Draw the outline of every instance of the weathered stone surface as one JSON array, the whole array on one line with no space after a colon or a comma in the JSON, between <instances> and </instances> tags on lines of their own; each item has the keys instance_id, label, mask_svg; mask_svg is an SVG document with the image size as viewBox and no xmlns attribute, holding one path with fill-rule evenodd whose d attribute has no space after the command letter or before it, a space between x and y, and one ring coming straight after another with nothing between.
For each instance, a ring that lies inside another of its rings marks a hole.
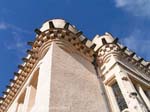
<instances>
[{"instance_id":1,"label":"weathered stone surface","mask_svg":"<svg viewBox=\"0 0 150 112\"><path fill-rule=\"evenodd\" d=\"M96 75L95 70L93 65L82 57L76 54L71 55L61 49L56 45L54 45L54 48L52 56L51 83L50 103L50 111L53 112L102 112L106 111L104 107L102 106L104 101L101 98L100 91L99 82Z\"/></svg>"}]
</instances>

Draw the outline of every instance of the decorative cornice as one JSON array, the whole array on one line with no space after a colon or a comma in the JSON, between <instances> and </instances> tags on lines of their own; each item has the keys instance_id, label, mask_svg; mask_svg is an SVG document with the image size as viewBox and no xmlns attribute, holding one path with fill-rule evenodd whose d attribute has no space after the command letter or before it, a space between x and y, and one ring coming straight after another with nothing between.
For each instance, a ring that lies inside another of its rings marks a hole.
<instances>
[{"instance_id":1,"label":"decorative cornice","mask_svg":"<svg viewBox=\"0 0 150 112\"><path fill-rule=\"evenodd\" d=\"M141 72L149 77L150 77L150 62L146 61L142 58L136 55L136 53L130 50L125 46L124 46L118 42L118 38L114 38L111 34L107 33L103 36L96 36L94 41L92 42L97 43L99 42L100 44L101 45L97 44L96 45L96 49L98 53L98 62L101 67L104 63L108 62L109 58L112 56L116 57L116 59L122 60L122 61L130 64L131 65L140 72Z\"/></svg>"},{"instance_id":2,"label":"decorative cornice","mask_svg":"<svg viewBox=\"0 0 150 112\"><path fill-rule=\"evenodd\" d=\"M131 58L130 62L135 65L139 68L144 68L145 72L145 73L149 75L150 71L150 62L145 62L142 58L138 58L135 53L130 53L127 48L118 43L118 39L114 39L110 34L106 33L103 38L100 42L100 44L95 42L96 39L92 41L88 40L83 34L82 32L77 30L74 26L63 20L59 19L53 19L55 20L50 20L44 23L42 27L39 29L35 29L36 35L37 33L35 40L32 42L28 42L28 45L32 46L32 49L26 51L28 53L27 57L21 59L25 62L17 67L19 68L18 72L14 72L14 79L11 79L9 84L5 92L3 92L3 97L0 97L0 112L6 112L14 100L28 78L38 62L44 55L47 51L52 41L55 41L63 49L67 51L69 50L67 49L72 49L72 51L77 51L80 55L84 57L88 60L92 62L94 57L92 56L95 54L99 56L100 53L102 56L102 51L105 52L105 49L114 53L119 50L119 52L121 52L123 56L127 58ZM66 44L71 45L70 47L72 48L67 48ZM109 37L109 39L103 40L107 37ZM132 63L131 59L132 60L134 61Z\"/></svg>"},{"instance_id":3,"label":"decorative cornice","mask_svg":"<svg viewBox=\"0 0 150 112\"><path fill-rule=\"evenodd\" d=\"M92 61L94 52L92 48L95 48L92 46L94 46L90 40L86 39L86 37L81 33L83 32L78 31L71 25L63 20L50 20L52 21L48 21L49 27L43 30L43 28L39 29L35 29L35 31L37 35L35 40L33 41L35 42L28 42L28 45L32 46L32 49L27 51L28 54L27 57L21 59L25 62L23 64L19 65L18 64L19 71L14 73L14 79L11 79L10 81L10 85L8 85L6 90L7 91L3 92L3 97L0 98L0 112L6 112L16 97L22 87L34 68L41 57L40 56L40 55L43 50L49 47L51 42L54 41L63 40L70 43L76 50L82 54L85 58L88 57L89 61ZM63 27L59 27L59 21L60 22L65 25ZM45 25L47 23L46 21ZM44 25L43 27L45 27ZM41 31L42 30L44 31ZM46 46L47 44L47 47Z\"/></svg>"}]
</instances>

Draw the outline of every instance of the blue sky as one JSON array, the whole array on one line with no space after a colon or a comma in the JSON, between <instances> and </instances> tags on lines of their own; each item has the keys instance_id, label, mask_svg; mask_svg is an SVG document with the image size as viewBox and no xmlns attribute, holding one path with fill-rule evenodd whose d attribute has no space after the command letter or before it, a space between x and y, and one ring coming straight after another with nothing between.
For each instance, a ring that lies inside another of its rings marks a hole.
<instances>
[{"instance_id":1,"label":"blue sky","mask_svg":"<svg viewBox=\"0 0 150 112\"><path fill-rule=\"evenodd\" d=\"M22 63L21 58L26 56L26 50L30 48L25 42L34 40L35 36L34 29L40 27L44 21L54 18L61 18L65 19L72 24L76 26L79 30L83 31L86 36L91 39L97 34L102 35L106 32L110 32L113 36L118 37L123 44L127 46L134 51L140 56L146 59L146 60L150 60L150 51L149 53L150 45L150 30L149 32L150 26L150 0L134 0L0 0L0 54L1 52L0 59L0 76L1 74L0 83L0 90L1 92L5 90L7 84L9 84L9 79L13 77L13 73L18 71L17 65Z\"/></svg>"}]
</instances>

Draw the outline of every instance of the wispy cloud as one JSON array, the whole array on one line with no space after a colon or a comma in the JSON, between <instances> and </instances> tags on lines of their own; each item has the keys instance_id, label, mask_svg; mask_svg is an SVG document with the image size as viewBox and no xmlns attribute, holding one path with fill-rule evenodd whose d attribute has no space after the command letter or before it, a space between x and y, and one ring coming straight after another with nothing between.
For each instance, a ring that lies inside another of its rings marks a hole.
<instances>
[{"instance_id":1,"label":"wispy cloud","mask_svg":"<svg viewBox=\"0 0 150 112\"><path fill-rule=\"evenodd\" d=\"M143 17L150 18L150 0L115 0L116 6L117 8L121 8L131 13L136 16L139 16Z\"/></svg>"},{"instance_id":2,"label":"wispy cloud","mask_svg":"<svg viewBox=\"0 0 150 112\"><path fill-rule=\"evenodd\" d=\"M22 39L22 35L16 32L12 32L12 36L13 35L11 40L13 41L9 42L11 41L8 42L6 42L4 43L5 47L9 50L14 50L20 53L24 53L24 51L26 48L26 41L25 43Z\"/></svg>"},{"instance_id":3,"label":"wispy cloud","mask_svg":"<svg viewBox=\"0 0 150 112\"><path fill-rule=\"evenodd\" d=\"M8 34L9 32L11 36L6 38L8 38L8 41L4 41L3 44L6 49L9 50L16 52L16 56L20 57L21 56L25 53L26 52L24 52L27 46L26 47L26 42L24 41L25 39L24 40L24 35L28 35L32 34L31 32L24 29L22 29L22 28L12 24L7 23L3 21L1 21L0 24L0 30L6 30Z\"/></svg>"},{"instance_id":4,"label":"wispy cloud","mask_svg":"<svg viewBox=\"0 0 150 112\"><path fill-rule=\"evenodd\" d=\"M141 31L142 30L137 29L133 32L131 33L133 34L131 34L126 37L122 39L123 44L127 46L139 55L139 56L144 57L146 58L144 59L150 60L149 56L150 58L150 52L148 51L150 48L150 38L148 38L148 35Z\"/></svg>"},{"instance_id":5,"label":"wispy cloud","mask_svg":"<svg viewBox=\"0 0 150 112\"><path fill-rule=\"evenodd\" d=\"M7 29L7 25L3 22L0 22L0 30L6 30Z\"/></svg>"},{"instance_id":6,"label":"wispy cloud","mask_svg":"<svg viewBox=\"0 0 150 112\"><path fill-rule=\"evenodd\" d=\"M17 25L6 23L8 22L0 21L0 30L9 30L9 29L16 32L25 33L31 34L31 32L21 28L22 27L15 26Z\"/></svg>"}]
</instances>

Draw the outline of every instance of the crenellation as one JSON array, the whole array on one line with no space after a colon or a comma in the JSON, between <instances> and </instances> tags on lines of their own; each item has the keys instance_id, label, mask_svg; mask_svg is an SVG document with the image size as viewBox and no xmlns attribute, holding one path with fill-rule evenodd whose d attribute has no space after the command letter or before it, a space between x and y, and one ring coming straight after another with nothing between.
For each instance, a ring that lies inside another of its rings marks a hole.
<instances>
[{"instance_id":1,"label":"crenellation","mask_svg":"<svg viewBox=\"0 0 150 112\"><path fill-rule=\"evenodd\" d=\"M52 21L51 22L50 20L49 25L50 30L51 28L55 28L55 27Z\"/></svg>"},{"instance_id":2,"label":"crenellation","mask_svg":"<svg viewBox=\"0 0 150 112\"><path fill-rule=\"evenodd\" d=\"M40 35L42 32L38 29L37 28L34 30L37 35Z\"/></svg>"},{"instance_id":3,"label":"crenellation","mask_svg":"<svg viewBox=\"0 0 150 112\"><path fill-rule=\"evenodd\" d=\"M124 45L121 50L123 52L127 49L126 45L125 47Z\"/></svg>"},{"instance_id":4,"label":"crenellation","mask_svg":"<svg viewBox=\"0 0 150 112\"><path fill-rule=\"evenodd\" d=\"M24 66L22 65L18 65L18 68L22 70L24 69Z\"/></svg>"},{"instance_id":5,"label":"crenellation","mask_svg":"<svg viewBox=\"0 0 150 112\"><path fill-rule=\"evenodd\" d=\"M150 62L148 62L146 66L146 67L150 69Z\"/></svg>"},{"instance_id":6,"label":"crenellation","mask_svg":"<svg viewBox=\"0 0 150 112\"><path fill-rule=\"evenodd\" d=\"M87 40L85 44L89 49L93 44L92 41L88 40Z\"/></svg>"},{"instance_id":7,"label":"crenellation","mask_svg":"<svg viewBox=\"0 0 150 112\"><path fill-rule=\"evenodd\" d=\"M142 57L140 57L136 55L135 56L134 54L133 59L137 61Z\"/></svg>"},{"instance_id":8,"label":"crenellation","mask_svg":"<svg viewBox=\"0 0 150 112\"><path fill-rule=\"evenodd\" d=\"M29 50L25 51L29 54L33 54L35 52L31 50Z\"/></svg>"},{"instance_id":9,"label":"crenellation","mask_svg":"<svg viewBox=\"0 0 150 112\"><path fill-rule=\"evenodd\" d=\"M10 88L6 88L6 91L4 92L8 93L10 90Z\"/></svg>"},{"instance_id":10,"label":"crenellation","mask_svg":"<svg viewBox=\"0 0 150 112\"><path fill-rule=\"evenodd\" d=\"M5 91L1 92L5 95L8 95L8 92Z\"/></svg>"},{"instance_id":11,"label":"crenellation","mask_svg":"<svg viewBox=\"0 0 150 112\"><path fill-rule=\"evenodd\" d=\"M10 82L14 83L16 81L14 79L10 79Z\"/></svg>"},{"instance_id":12,"label":"crenellation","mask_svg":"<svg viewBox=\"0 0 150 112\"><path fill-rule=\"evenodd\" d=\"M70 104L71 101L76 103L81 99L85 97L86 100L93 101L92 98L95 98L94 103L90 103L89 106L97 104L99 105L96 110L101 110L102 107L105 112L110 112L106 108L112 108L112 112L116 111L114 107L116 107L119 111L119 107L114 95L113 88L113 84L116 80L123 95L119 97L124 98L128 106L122 111L129 111L127 110L138 112L131 106L130 102L134 101L139 110L146 107L147 103L142 107L137 99L133 99L129 98L129 92L136 91L132 83L136 84L136 82L132 81L134 77L134 80L140 79L141 83L150 81L150 62L145 61L144 59L140 57L134 52L129 49L118 42L118 38L114 38L111 34L106 32L104 35L96 35L92 41L85 37L81 31L77 30L74 26L67 22L63 20L59 19L53 19L55 20L50 20L44 23L40 29L35 29L36 34L36 39L32 42L27 42L32 48L29 50L27 50L27 57L21 59L25 62L17 67L19 68L18 72L14 72L14 79L10 79L10 85L7 85L6 91L3 92L3 97L0 97L0 112L11 112L10 108L14 102L18 102L16 97L21 91L23 87L28 88L28 92L23 94L29 97L27 101L26 97L24 102L29 103L31 98L34 102L33 107L36 111L33 110L29 112L41 112L35 109L40 107L38 103L43 102L45 103L44 100L40 100L40 102L36 102L40 97L36 96L37 99L32 98L32 93L40 95L43 92L39 91L46 86L48 90L43 97L51 97L52 103L55 99L58 103L63 100L61 97L57 99L57 95L64 95L64 105L68 100L68 108L72 109L72 108L76 109L73 104ZM90 91L101 91L102 93L107 92L102 96L98 93L89 92L88 87L90 87ZM75 91L82 86L82 90L85 94L82 96L81 92ZM36 76L36 80L34 74L36 68L39 68L39 72ZM53 85L59 85L61 88L61 84L63 84L63 89L58 87L54 89ZM89 86L84 89L84 84L87 84ZM75 93L83 97L78 99L78 97ZM83 103L79 102L81 104L77 106L82 107ZM132 74L132 77L128 74L125 71ZM44 60L48 59L50 64ZM91 64L95 59L95 63L93 65ZM48 75L44 77L40 77L41 75ZM65 63L71 64L68 67ZM57 92L55 89L59 90L61 93ZM110 99L113 95L115 99ZM100 85L101 90L97 89ZM92 85L96 86L94 90ZM124 87L126 86L130 87L130 89ZM74 112L78 112L79 111L70 110ZM77 97L76 99L69 96ZM42 79L46 79L41 83ZM45 84L44 86L37 84ZM97 99L101 100L98 103ZM141 93L135 92L139 95ZM50 106L52 104L45 104ZM52 92L56 92L57 94L52 93ZM57 79L54 82L54 78ZM32 79L29 77L33 76ZM76 81L73 80L75 77ZM39 66L37 64L40 62ZM84 74L82 78L80 77ZM63 80L60 78L62 76ZM50 96L52 94L55 96ZM47 102L49 100L46 98ZM52 84L50 87L50 83ZM61 71L58 70L61 69Z\"/></svg>"},{"instance_id":13,"label":"crenellation","mask_svg":"<svg viewBox=\"0 0 150 112\"><path fill-rule=\"evenodd\" d=\"M129 56L134 52L130 51L128 48L123 52Z\"/></svg>"},{"instance_id":14,"label":"crenellation","mask_svg":"<svg viewBox=\"0 0 150 112\"><path fill-rule=\"evenodd\" d=\"M75 34L83 35L82 34L83 32L82 31L78 31L75 27L76 26L70 25L69 26L68 30ZM79 32L80 32L80 33L79 34Z\"/></svg>"},{"instance_id":15,"label":"crenellation","mask_svg":"<svg viewBox=\"0 0 150 112\"><path fill-rule=\"evenodd\" d=\"M66 28L66 31L69 27L70 23L67 22L64 27L65 30Z\"/></svg>"},{"instance_id":16,"label":"crenellation","mask_svg":"<svg viewBox=\"0 0 150 112\"><path fill-rule=\"evenodd\" d=\"M122 45L119 41L116 43L120 48L121 49L126 46Z\"/></svg>"},{"instance_id":17,"label":"crenellation","mask_svg":"<svg viewBox=\"0 0 150 112\"><path fill-rule=\"evenodd\" d=\"M84 43L82 44L87 44L85 43L89 40L86 38L80 42Z\"/></svg>"},{"instance_id":18,"label":"crenellation","mask_svg":"<svg viewBox=\"0 0 150 112\"><path fill-rule=\"evenodd\" d=\"M27 45L33 46L33 43L35 42L27 42Z\"/></svg>"},{"instance_id":19,"label":"crenellation","mask_svg":"<svg viewBox=\"0 0 150 112\"><path fill-rule=\"evenodd\" d=\"M128 56L133 57L135 57L133 56L137 53L133 52Z\"/></svg>"},{"instance_id":20,"label":"crenellation","mask_svg":"<svg viewBox=\"0 0 150 112\"><path fill-rule=\"evenodd\" d=\"M94 49L96 46L96 44L93 44L89 47L92 49Z\"/></svg>"},{"instance_id":21,"label":"crenellation","mask_svg":"<svg viewBox=\"0 0 150 112\"><path fill-rule=\"evenodd\" d=\"M139 58L138 62L141 64L141 63L144 59L143 58Z\"/></svg>"},{"instance_id":22,"label":"crenellation","mask_svg":"<svg viewBox=\"0 0 150 112\"><path fill-rule=\"evenodd\" d=\"M18 72L14 72L14 75L18 77L20 74Z\"/></svg>"},{"instance_id":23,"label":"crenellation","mask_svg":"<svg viewBox=\"0 0 150 112\"><path fill-rule=\"evenodd\" d=\"M144 60L140 63L144 66L146 66L148 63Z\"/></svg>"},{"instance_id":24,"label":"crenellation","mask_svg":"<svg viewBox=\"0 0 150 112\"><path fill-rule=\"evenodd\" d=\"M115 44L117 44L119 39L117 38L115 38L112 43Z\"/></svg>"},{"instance_id":25,"label":"crenellation","mask_svg":"<svg viewBox=\"0 0 150 112\"><path fill-rule=\"evenodd\" d=\"M81 31L80 31L75 34L78 38L79 36L79 38L81 41L85 39L86 37L85 38L82 34L84 33Z\"/></svg>"},{"instance_id":26,"label":"crenellation","mask_svg":"<svg viewBox=\"0 0 150 112\"><path fill-rule=\"evenodd\" d=\"M12 87L10 85L6 85L6 88L9 89Z\"/></svg>"},{"instance_id":27,"label":"crenellation","mask_svg":"<svg viewBox=\"0 0 150 112\"><path fill-rule=\"evenodd\" d=\"M25 62L28 62L28 59L27 58L23 58L21 59Z\"/></svg>"}]
</instances>

